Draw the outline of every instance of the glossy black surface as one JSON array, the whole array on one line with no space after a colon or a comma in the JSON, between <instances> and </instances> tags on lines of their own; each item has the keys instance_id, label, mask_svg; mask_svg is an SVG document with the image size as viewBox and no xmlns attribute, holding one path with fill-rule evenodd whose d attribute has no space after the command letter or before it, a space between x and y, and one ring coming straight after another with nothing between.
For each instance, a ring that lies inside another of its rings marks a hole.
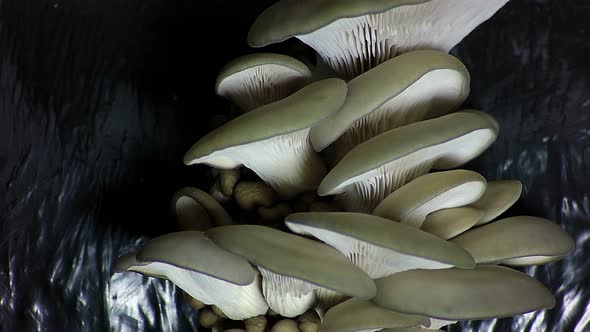
<instances>
[{"instance_id":1,"label":"glossy black surface","mask_svg":"<svg viewBox=\"0 0 590 332\"><path fill-rule=\"evenodd\" d=\"M192 0L96 0L2 0L0 8L0 331L196 331L198 315L183 303L181 294L170 284L131 273L112 276L110 267L116 257L140 245L147 238L173 230L167 204L173 192L183 186L204 186L206 167L183 167L182 155L189 146L230 112L227 102L214 96L213 83L218 70L229 60L251 51L244 40L252 19L274 1L216 1L205 4ZM561 262L527 270L552 289L558 300L557 308L511 319L465 323L451 327L455 331L590 331L590 239L590 3L581 1L513 0L453 50L472 73L472 91L467 106L480 108L496 117L501 127L499 140L481 157L467 166L490 179L516 178L524 183L523 197L509 213L540 216L555 220L576 239L577 251ZM270 50L306 53L298 43L292 41Z\"/></svg>"}]
</instances>

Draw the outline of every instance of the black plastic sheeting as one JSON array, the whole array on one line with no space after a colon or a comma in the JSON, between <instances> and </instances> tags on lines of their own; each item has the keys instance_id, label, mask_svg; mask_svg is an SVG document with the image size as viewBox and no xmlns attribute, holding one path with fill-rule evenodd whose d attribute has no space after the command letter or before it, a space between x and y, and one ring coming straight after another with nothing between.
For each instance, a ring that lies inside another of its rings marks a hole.
<instances>
[{"instance_id":1,"label":"black plastic sheeting","mask_svg":"<svg viewBox=\"0 0 590 332\"><path fill-rule=\"evenodd\" d=\"M272 0L249 2L225 0L205 3L192 0L52 0L1 0L0 11L0 331L197 331L198 314L182 301L182 294L172 284L131 273L111 275L111 265L117 256L141 245L147 238L174 230L167 204L173 192L183 186L203 186L207 168L182 166L181 158L187 148L228 113L228 104L213 94L214 77L223 64L235 57L250 52L244 40L250 23ZM509 319L464 323L450 327L450 331L590 331L590 217L590 2L568 0L513 0L452 51L471 69L472 89L467 106L477 107L493 115L501 125L500 139L481 157L467 166L490 179L520 179L524 185L523 197L509 213L534 215L552 219L576 238L577 251L563 261L526 270L553 290L558 302L555 308ZM297 42L290 41L274 50L306 53Z\"/></svg>"}]
</instances>

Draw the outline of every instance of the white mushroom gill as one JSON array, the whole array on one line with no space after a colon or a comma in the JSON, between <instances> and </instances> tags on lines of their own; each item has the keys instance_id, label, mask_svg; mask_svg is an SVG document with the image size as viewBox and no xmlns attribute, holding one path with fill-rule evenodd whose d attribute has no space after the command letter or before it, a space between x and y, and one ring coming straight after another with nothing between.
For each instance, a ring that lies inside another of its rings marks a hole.
<instances>
[{"instance_id":1,"label":"white mushroom gill","mask_svg":"<svg viewBox=\"0 0 590 332\"><path fill-rule=\"evenodd\" d=\"M464 92L462 88L465 77L455 70L439 69L427 73L395 97L389 100L372 113L355 121L345 133L334 143L335 161L339 161L344 154L357 145L388 130L441 115L439 110L448 110L453 109Z\"/></svg>"},{"instance_id":2,"label":"white mushroom gill","mask_svg":"<svg viewBox=\"0 0 590 332\"><path fill-rule=\"evenodd\" d=\"M275 312L285 317L294 317L299 315L312 308L316 301L314 290L320 287L296 278L279 274L259 266L258 268L262 276L262 290L265 298L270 308Z\"/></svg>"},{"instance_id":3,"label":"white mushroom gill","mask_svg":"<svg viewBox=\"0 0 590 332\"><path fill-rule=\"evenodd\" d=\"M282 99L288 96L304 85L309 79L298 71L285 66L273 64L266 64L268 65L252 67L230 76L224 79L217 87L218 94L230 99L246 112Z\"/></svg>"},{"instance_id":4,"label":"white mushroom gill","mask_svg":"<svg viewBox=\"0 0 590 332\"><path fill-rule=\"evenodd\" d=\"M439 195L423 204L418 207L404 216L398 221L420 228L424 222L428 214L439 210L463 206L471 203L479 197L484 192L486 183L474 181L462 184L447 191L443 194Z\"/></svg>"},{"instance_id":5,"label":"white mushroom gill","mask_svg":"<svg viewBox=\"0 0 590 332\"><path fill-rule=\"evenodd\" d=\"M260 290L260 277L259 273L251 284L244 286L234 284L196 272L159 262L152 262L139 268L143 271L148 271L152 274L156 274L165 276L180 288L194 298L208 305L215 305L225 313L230 319L240 320L259 315L264 315L269 308Z\"/></svg>"},{"instance_id":6,"label":"white mushroom gill","mask_svg":"<svg viewBox=\"0 0 590 332\"><path fill-rule=\"evenodd\" d=\"M358 240L353 237L322 229L299 224L289 223L288 227L297 233L304 234L309 234L331 246L338 250L373 279L385 277L403 271L415 269L443 269L453 267L453 265L437 262L432 260L405 254L389 249Z\"/></svg>"},{"instance_id":7,"label":"white mushroom gill","mask_svg":"<svg viewBox=\"0 0 590 332\"><path fill-rule=\"evenodd\" d=\"M509 0L430 0L420 4L399 6L380 13L350 18L339 19L326 26L308 34L296 36L301 40L316 50L334 71L338 72L343 78L351 79L399 54L416 49L432 49L447 52L481 23L489 18Z\"/></svg>"},{"instance_id":8,"label":"white mushroom gill","mask_svg":"<svg viewBox=\"0 0 590 332\"><path fill-rule=\"evenodd\" d=\"M344 193L337 198L343 200L348 211L363 212L370 212L389 194L411 180L428 172L432 168L446 168L458 160L462 160L467 155L471 155L485 144L493 140L496 135L492 130L475 130L468 134L446 142L419 150L405 157L390 162L374 170L349 179L338 186L344 189Z\"/></svg>"},{"instance_id":9,"label":"white mushroom gill","mask_svg":"<svg viewBox=\"0 0 590 332\"><path fill-rule=\"evenodd\" d=\"M253 171L263 180L271 186L282 196L289 197L300 192L316 189L326 172L324 164L309 142L309 128L247 144L230 147L222 150L216 151L205 157L193 160L190 164L205 163L211 163L219 167L232 168L242 164Z\"/></svg>"}]
</instances>

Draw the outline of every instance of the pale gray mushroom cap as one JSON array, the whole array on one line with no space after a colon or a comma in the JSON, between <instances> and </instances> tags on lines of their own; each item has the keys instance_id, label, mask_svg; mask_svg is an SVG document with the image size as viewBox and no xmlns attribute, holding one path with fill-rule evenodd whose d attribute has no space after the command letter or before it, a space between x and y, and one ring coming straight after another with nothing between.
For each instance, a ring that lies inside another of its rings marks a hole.
<instances>
[{"instance_id":1,"label":"pale gray mushroom cap","mask_svg":"<svg viewBox=\"0 0 590 332\"><path fill-rule=\"evenodd\" d=\"M266 53L258 53L242 56L225 65L222 69L217 78L215 87L216 93L231 100L245 112L249 111L270 103L283 99L306 85L311 80L311 72L307 66L298 60L282 54Z\"/></svg>"},{"instance_id":2,"label":"pale gray mushroom cap","mask_svg":"<svg viewBox=\"0 0 590 332\"><path fill-rule=\"evenodd\" d=\"M263 277L263 290L266 298L272 310L286 317L294 317L306 311L313 305L315 298L313 291L318 288L326 288L350 296L366 299L372 298L375 293L374 282L364 272L349 261L344 256L334 249L322 243L267 227L252 225L235 225L211 229L205 234L221 247L233 253L243 257L258 267Z\"/></svg>"},{"instance_id":3,"label":"pale gray mushroom cap","mask_svg":"<svg viewBox=\"0 0 590 332\"><path fill-rule=\"evenodd\" d=\"M287 227L296 233L313 236L334 247L345 255L356 265L374 279L407 270L420 268L429 269L442 269L456 266L462 268L472 268L476 265L469 253L459 247L432 235L410 226L368 214L340 212L311 212L309 213L297 213L287 216L285 220Z\"/></svg>"},{"instance_id":4,"label":"pale gray mushroom cap","mask_svg":"<svg viewBox=\"0 0 590 332\"><path fill-rule=\"evenodd\" d=\"M196 142L183 157L186 165L205 164L224 169L234 168L242 164L251 169L278 192L286 196L292 196L302 191L315 189L325 173L325 166L310 144L308 135L310 128L324 120L340 108L345 99L347 91L346 83L338 79L329 79L313 83L284 99L249 112L216 129Z\"/></svg>"},{"instance_id":5,"label":"pale gray mushroom cap","mask_svg":"<svg viewBox=\"0 0 590 332\"><path fill-rule=\"evenodd\" d=\"M427 328L419 327L410 327L408 328L400 328L384 329L379 331L382 332L445 332L437 328L436 330Z\"/></svg>"},{"instance_id":6,"label":"pale gray mushroom cap","mask_svg":"<svg viewBox=\"0 0 590 332\"><path fill-rule=\"evenodd\" d=\"M573 239L556 224L546 219L529 216L517 216L496 221L469 231L454 238L452 242L464 248L471 253L478 264L504 264L517 266L543 264L557 260L572 253L575 247Z\"/></svg>"},{"instance_id":7,"label":"pale gray mushroom cap","mask_svg":"<svg viewBox=\"0 0 590 332\"><path fill-rule=\"evenodd\" d=\"M207 193L197 188L189 187L185 187L175 193L171 201L173 210L176 214L180 227L182 231L203 231L214 225L217 226L229 225L233 224L231 216L225 210L214 198Z\"/></svg>"},{"instance_id":8,"label":"pale gray mushroom cap","mask_svg":"<svg viewBox=\"0 0 590 332\"><path fill-rule=\"evenodd\" d=\"M322 320L320 328L320 332L342 332L365 331L374 331L386 328L390 328L411 327L426 324L428 324L428 318L423 316L406 314L397 312L380 307L369 301L354 299L350 299L335 306L328 310Z\"/></svg>"},{"instance_id":9,"label":"pale gray mushroom cap","mask_svg":"<svg viewBox=\"0 0 590 332\"><path fill-rule=\"evenodd\" d=\"M522 191L522 183L517 180L499 180L495 181L490 181L483 196L477 201L471 204L471 206L480 210L484 211L484 217L476 224L477 226L485 224L493 220L509 209L520 198Z\"/></svg>"},{"instance_id":10,"label":"pale gray mushroom cap","mask_svg":"<svg viewBox=\"0 0 590 332\"><path fill-rule=\"evenodd\" d=\"M438 51L420 50L396 57L361 75L348 82L348 94L345 102L341 109L327 120L310 130L311 141L316 151L320 151L336 141L337 149L345 151L387 130L426 119L440 116L453 111L463 103L469 92L470 76L464 65L455 57Z\"/></svg>"},{"instance_id":11,"label":"pale gray mushroom cap","mask_svg":"<svg viewBox=\"0 0 590 332\"><path fill-rule=\"evenodd\" d=\"M259 288L260 276L246 260L217 246L201 232L189 231L168 234L149 240L136 256L136 260L142 264L139 268L148 275L163 276L168 279L192 297L206 304L215 305L229 317L233 319L242 319L267 313L268 307Z\"/></svg>"},{"instance_id":12,"label":"pale gray mushroom cap","mask_svg":"<svg viewBox=\"0 0 590 332\"><path fill-rule=\"evenodd\" d=\"M466 170L453 170L449 171L426 174L415 179L404 185L389 195L377 205L372 214L385 218L398 221L415 227L420 228L428 214L439 210L467 205L476 201L483 195L486 189L486 180L478 173Z\"/></svg>"},{"instance_id":13,"label":"pale gray mushroom cap","mask_svg":"<svg viewBox=\"0 0 590 332\"><path fill-rule=\"evenodd\" d=\"M389 194L408 182L426 173L431 169L448 169L457 167L480 155L495 141L498 130L497 122L487 114L475 111L463 111L393 129L377 136L353 148L326 176L319 185L318 192L320 196L346 193L342 198L348 211L370 211Z\"/></svg>"},{"instance_id":14,"label":"pale gray mushroom cap","mask_svg":"<svg viewBox=\"0 0 590 332\"><path fill-rule=\"evenodd\" d=\"M440 270L411 270L392 275L388 277L376 280L378 290L377 295L372 301L380 306L404 313L417 314L445 320L473 320L508 317L541 309L552 308L555 304L555 300L552 294L537 280L526 274L500 266L487 266L483 265L471 270L462 270L455 268Z\"/></svg>"},{"instance_id":15,"label":"pale gray mushroom cap","mask_svg":"<svg viewBox=\"0 0 590 332\"><path fill-rule=\"evenodd\" d=\"M437 236L443 239L450 239L472 228L483 216L485 212L469 207L459 207L455 208L452 208L440 210L429 214L420 228L424 231Z\"/></svg>"},{"instance_id":16,"label":"pale gray mushroom cap","mask_svg":"<svg viewBox=\"0 0 590 332\"><path fill-rule=\"evenodd\" d=\"M399 54L416 49L434 49L447 52L480 24L489 18L509 0L458 0L454 1L436 0L368 0L364 1L346 0L282 0L267 8L254 22L248 34L248 43L254 47L259 47L296 37L316 50L332 68L344 77L351 78Z\"/></svg>"},{"instance_id":17,"label":"pale gray mushroom cap","mask_svg":"<svg viewBox=\"0 0 590 332\"><path fill-rule=\"evenodd\" d=\"M118 273L129 271L137 272L147 276L163 279L167 279L167 277L161 274L153 273L155 272L149 269L149 262L144 262L138 261L136 256L138 252L129 252L117 258L112 268L113 272Z\"/></svg>"}]
</instances>

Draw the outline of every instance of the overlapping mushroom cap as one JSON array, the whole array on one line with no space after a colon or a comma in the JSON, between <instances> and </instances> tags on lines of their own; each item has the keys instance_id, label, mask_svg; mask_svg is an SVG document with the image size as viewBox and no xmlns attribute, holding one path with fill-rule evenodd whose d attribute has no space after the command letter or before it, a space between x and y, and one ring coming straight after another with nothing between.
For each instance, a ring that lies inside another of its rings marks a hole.
<instances>
[{"instance_id":1,"label":"overlapping mushroom cap","mask_svg":"<svg viewBox=\"0 0 590 332\"><path fill-rule=\"evenodd\" d=\"M436 211L427 215L420 229L444 239L450 239L472 228L483 216L485 212L469 207L458 207L456 208L450 208Z\"/></svg>"},{"instance_id":2,"label":"overlapping mushroom cap","mask_svg":"<svg viewBox=\"0 0 590 332\"><path fill-rule=\"evenodd\" d=\"M216 93L233 101L242 111L246 112L277 101L286 97L305 86L311 79L311 72L306 65L296 59L285 55L270 53L256 53L239 57L223 67L217 78L216 85Z\"/></svg>"},{"instance_id":3,"label":"overlapping mushroom cap","mask_svg":"<svg viewBox=\"0 0 590 332\"><path fill-rule=\"evenodd\" d=\"M201 232L190 231L167 234L150 240L138 253L134 259L139 263L135 265L129 256L123 256L121 263L116 264L115 272L122 272L126 270L137 271L152 276L163 276L171 281L194 298L206 304L215 305L221 309L227 316L233 319L243 319L267 313L268 307L259 288L259 275L246 260L217 246Z\"/></svg>"},{"instance_id":4,"label":"overlapping mushroom cap","mask_svg":"<svg viewBox=\"0 0 590 332\"><path fill-rule=\"evenodd\" d=\"M463 103L469 92L470 76L464 65L456 58L448 54L436 51L421 50L408 53L392 59L348 82L348 94L342 109L310 131L311 141L316 151L321 151L334 141L337 161L351 148L385 131L418 121L443 115L455 110Z\"/></svg>"},{"instance_id":5,"label":"overlapping mushroom cap","mask_svg":"<svg viewBox=\"0 0 590 332\"><path fill-rule=\"evenodd\" d=\"M470 112L459 112L393 129L375 137L353 148L323 179L318 189L319 196L340 194L347 211L370 212L388 195L406 183L426 173L431 169L448 169L457 167L480 155L484 151L495 141L499 127L494 119L484 113L472 111Z\"/></svg>"},{"instance_id":6,"label":"overlapping mushroom cap","mask_svg":"<svg viewBox=\"0 0 590 332\"><path fill-rule=\"evenodd\" d=\"M434 49L447 52L480 24L491 16L509 0L366 0L362 1L348 0L282 0L267 9L256 19L248 34L248 41L251 46L259 47L296 37L316 50L332 68L343 77L350 79L401 53L416 49Z\"/></svg>"},{"instance_id":7,"label":"overlapping mushroom cap","mask_svg":"<svg viewBox=\"0 0 590 332\"><path fill-rule=\"evenodd\" d=\"M203 231L213 226L231 225L233 223L231 217L219 203L215 199L205 192L197 188L189 187L185 187L176 192L171 200L172 208L176 215L180 230L185 231Z\"/></svg>"},{"instance_id":8,"label":"overlapping mushroom cap","mask_svg":"<svg viewBox=\"0 0 590 332\"><path fill-rule=\"evenodd\" d=\"M328 310L322 320L320 328L321 332L342 332L365 331L375 331L387 328L393 328L412 327L420 325L426 325L430 322L427 317L416 315L405 314L382 308L369 301L354 299L350 299L335 306Z\"/></svg>"},{"instance_id":9,"label":"overlapping mushroom cap","mask_svg":"<svg viewBox=\"0 0 590 332\"><path fill-rule=\"evenodd\" d=\"M340 108L345 99L347 91L346 83L338 79L328 79L313 83L284 99L249 112L218 128L199 140L185 155L184 162L188 165L204 163L222 169L234 168L242 164L252 170L279 193L285 196L291 196L303 191L315 189L325 174L325 165L310 145L308 133L311 127L318 124Z\"/></svg>"},{"instance_id":10,"label":"overlapping mushroom cap","mask_svg":"<svg viewBox=\"0 0 590 332\"><path fill-rule=\"evenodd\" d=\"M484 215L480 221L476 224L477 226L485 224L491 221L509 209L519 198L522 192L522 185L520 181L516 180L498 180L496 181L490 181L483 196L477 201L471 204L471 206L484 212Z\"/></svg>"},{"instance_id":11,"label":"overlapping mushroom cap","mask_svg":"<svg viewBox=\"0 0 590 332\"><path fill-rule=\"evenodd\" d=\"M540 282L526 274L503 267L482 265L472 270L462 270L455 268L440 270L411 270L392 275L388 277L376 280L377 288L377 295L372 301L378 305L389 309L405 313L417 314L444 320L460 320L502 318L541 309L551 308L556 304L553 296Z\"/></svg>"},{"instance_id":12,"label":"overlapping mushroom cap","mask_svg":"<svg viewBox=\"0 0 590 332\"><path fill-rule=\"evenodd\" d=\"M477 228L460 235L451 241L464 248L471 253L478 264L532 265L548 263L559 259L572 253L575 247L573 239L556 224L546 219L529 216L518 216L500 220Z\"/></svg>"},{"instance_id":13,"label":"overlapping mushroom cap","mask_svg":"<svg viewBox=\"0 0 590 332\"><path fill-rule=\"evenodd\" d=\"M448 242L410 226L368 214L340 212L311 212L309 213L298 213L287 216L285 220L286 225L294 232L301 234L313 236L335 248L346 256L372 278L379 278L410 269L442 269L455 266L469 269L475 266L473 259L466 251Z\"/></svg>"},{"instance_id":14,"label":"overlapping mushroom cap","mask_svg":"<svg viewBox=\"0 0 590 332\"><path fill-rule=\"evenodd\" d=\"M398 221L420 228L428 214L439 210L467 205L478 200L484 193L486 189L486 180L478 173L466 170L454 170L449 171L426 174L411 181L389 195L373 209L373 214L385 218Z\"/></svg>"},{"instance_id":15,"label":"overlapping mushroom cap","mask_svg":"<svg viewBox=\"0 0 590 332\"><path fill-rule=\"evenodd\" d=\"M348 296L370 299L375 295L375 284L364 272L349 261L344 256L334 249L324 244L268 227L252 225L235 225L211 229L206 233L216 244L229 251L245 258L258 267L262 275L262 286L265 297L271 309L284 317L294 317L308 310L315 302L314 290L320 288L326 288Z\"/></svg>"}]
</instances>

